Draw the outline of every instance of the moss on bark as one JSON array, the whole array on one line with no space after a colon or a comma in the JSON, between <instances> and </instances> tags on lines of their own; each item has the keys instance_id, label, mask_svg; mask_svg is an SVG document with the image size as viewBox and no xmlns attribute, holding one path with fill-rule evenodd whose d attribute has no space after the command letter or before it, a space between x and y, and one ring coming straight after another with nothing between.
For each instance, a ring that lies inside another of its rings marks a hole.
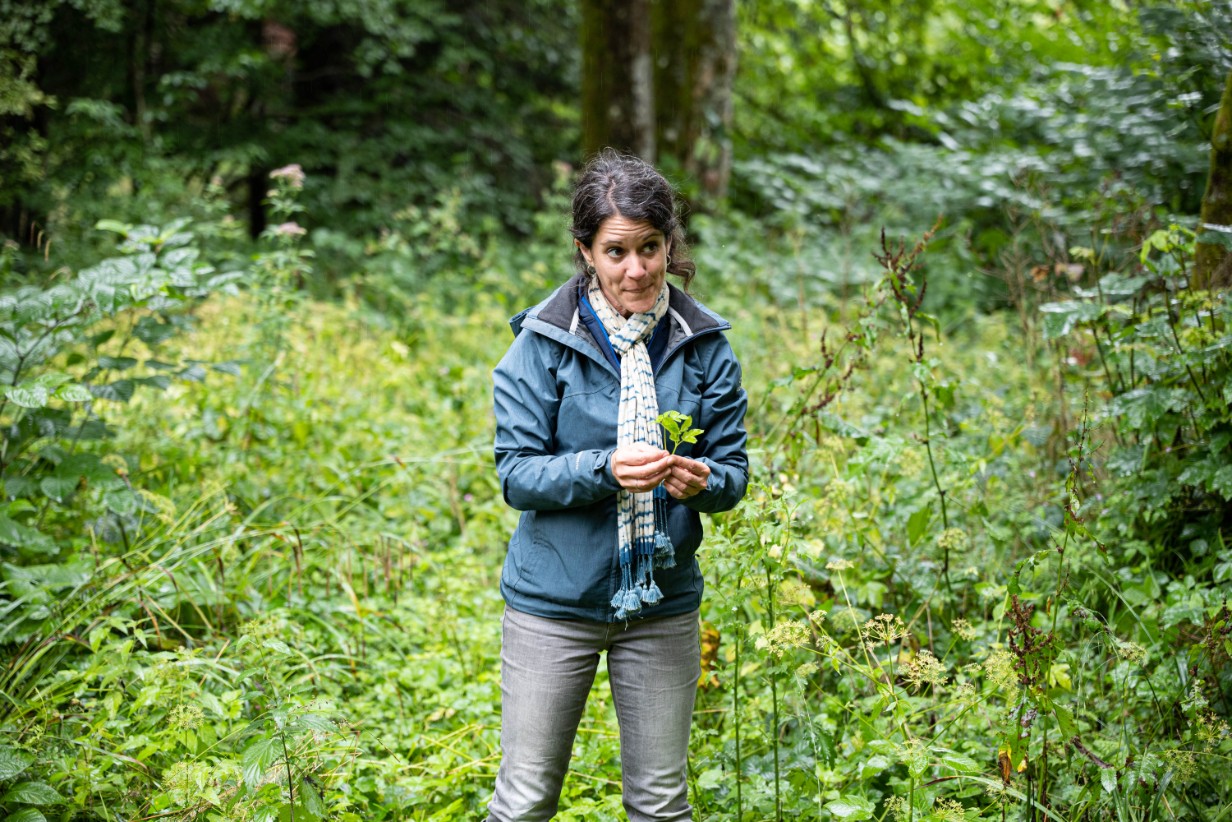
<instances>
[{"instance_id":1,"label":"moss on bark","mask_svg":"<svg viewBox=\"0 0 1232 822\"><path fill-rule=\"evenodd\" d=\"M1201 209L1201 221L1202 225L1232 226L1232 72L1229 73L1211 136L1210 171ZM1201 242L1204 231L1200 231L1196 255L1193 284L1197 289L1226 288L1232 285L1232 254L1223 243Z\"/></svg>"}]
</instances>

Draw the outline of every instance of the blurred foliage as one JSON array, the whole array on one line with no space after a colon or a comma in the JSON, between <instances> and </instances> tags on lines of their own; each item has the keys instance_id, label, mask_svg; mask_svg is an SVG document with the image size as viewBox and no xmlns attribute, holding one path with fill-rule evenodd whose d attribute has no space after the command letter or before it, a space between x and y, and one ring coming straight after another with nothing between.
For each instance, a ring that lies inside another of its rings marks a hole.
<instances>
[{"instance_id":1,"label":"blurred foliage","mask_svg":"<svg viewBox=\"0 0 1232 822\"><path fill-rule=\"evenodd\" d=\"M467 214L490 215L515 232L531 220L539 189L551 180L550 161L567 153L575 133L574 114L560 103L577 85L572 11L560 3L453 3L400 0L301 4L270 2L151 2L127 4L108 2L29 4L16 2L0 40L7 64L5 112L23 113L42 103L27 130L32 137L5 155L0 208L27 213L44 224L53 219L65 233L82 220L89 225L105 201L110 216L156 221L185 203L184 183L222 177L237 203L247 203L253 236L264 227L260 202L265 171L295 161L314 173L304 199L316 212L342 215L344 230L371 235L408 205L428 206L442 191L458 191ZM37 58L37 74L27 68Z\"/></svg>"}]
</instances>

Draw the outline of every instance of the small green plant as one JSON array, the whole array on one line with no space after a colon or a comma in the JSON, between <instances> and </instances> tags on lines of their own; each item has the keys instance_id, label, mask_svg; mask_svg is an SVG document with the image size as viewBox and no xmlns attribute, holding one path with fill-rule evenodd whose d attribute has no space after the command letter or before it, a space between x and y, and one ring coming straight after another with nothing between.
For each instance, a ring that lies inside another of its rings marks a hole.
<instances>
[{"instance_id":1,"label":"small green plant","mask_svg":"<svg viewBox=\"0 0 1232 822\"><path fill-rule=\"evenodd\" d=\"M672 451L673 456L680 446L685 443L696 444L699 436L704 433L704 429L692 428L693 418L676 410L669 410L658 416L657 421L666 431L673 446Z\"/></svg>"}]
</instances>

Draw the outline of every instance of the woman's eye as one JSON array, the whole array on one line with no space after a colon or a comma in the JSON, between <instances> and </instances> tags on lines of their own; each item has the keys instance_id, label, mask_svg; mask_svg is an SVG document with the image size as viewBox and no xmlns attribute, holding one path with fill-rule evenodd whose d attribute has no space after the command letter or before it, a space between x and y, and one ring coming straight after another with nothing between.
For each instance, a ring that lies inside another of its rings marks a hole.
<instances>
[{"instance_id":1,"label":"woman's eye","mask_svg":"<svg viewBox=\"0 0 1232 822\"><path fill-rule=\"evenodd\" d=\"M652 242L645 245L643 251L644 253L651 254L657 252L658 247L657 243Z\"/></svg>"},{"instance_id":2,"label":"woman's eye","mask_svg":"<svg viewBox=\"0 0 1232 822\"><path fill-rule=\"evenodd\" d=\"M607 255L611 257L619 257L623 253L622 249L616 248L611 248L607 250Z\"/></svg>"}]
</instances>

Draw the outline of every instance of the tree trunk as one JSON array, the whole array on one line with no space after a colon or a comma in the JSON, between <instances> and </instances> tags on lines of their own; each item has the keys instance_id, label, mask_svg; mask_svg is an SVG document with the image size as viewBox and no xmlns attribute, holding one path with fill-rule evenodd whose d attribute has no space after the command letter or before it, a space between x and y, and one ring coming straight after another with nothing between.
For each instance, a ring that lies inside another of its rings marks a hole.
<instances>
[{"instance_id":1,"label":"tree trunk","mask_svg":"<svg viewBox=\"0 0 1232 822\"><path fill-rule=\"evenodd\" d=\"M1229 72L1212 132L1210 168L1208 180L1201 208L1200 224L1204 225L1232 227L1232 72ZM1193 276L1193 287L1200 290L1228 288L1232 284L1232 254L1224 243L1201 242L1206 231L1200 227Z\"/></svg>"},{"instance_id":2,"label":"tree trunk","mask_svg":"<svg viewBox=\"0 0 1232 822\"><path fill-rule=\"evenodd\" d=\"M735 0L584 0L582 7L582 111L583 151L588 155L606 146L629 151L694 181L690 187L708 201L725 196L731 165L732 86L736 65Z\"/></svg>"},{"instance_id":3,"label":"tree trunk","mask_svg":"<svg viewBox=\"0 0 1232 822\"><path fill-rule=\"evenodd\" d=\"M587 156L607 146L634 153L651 163L656 161L654 92L650 29L650 0L585 0L582 4L581 32L582 48L582 115L583 149Z\"/></svg>"},{"instance_id":4,"label":"tree trunk","mask_svg":"<svg viewBox=\"0 0 1232 822\"><path fill-rule=\"evenodd\" d=\"M734 0L655 0L653 14L653 41L655 60L656 139L661 158L677 162L686 175L698 183L702 196L709 201L725 196L730 171L731 149L729 134L732 115L732 86L736 65Z\"/></svg>"}]
</instances>

